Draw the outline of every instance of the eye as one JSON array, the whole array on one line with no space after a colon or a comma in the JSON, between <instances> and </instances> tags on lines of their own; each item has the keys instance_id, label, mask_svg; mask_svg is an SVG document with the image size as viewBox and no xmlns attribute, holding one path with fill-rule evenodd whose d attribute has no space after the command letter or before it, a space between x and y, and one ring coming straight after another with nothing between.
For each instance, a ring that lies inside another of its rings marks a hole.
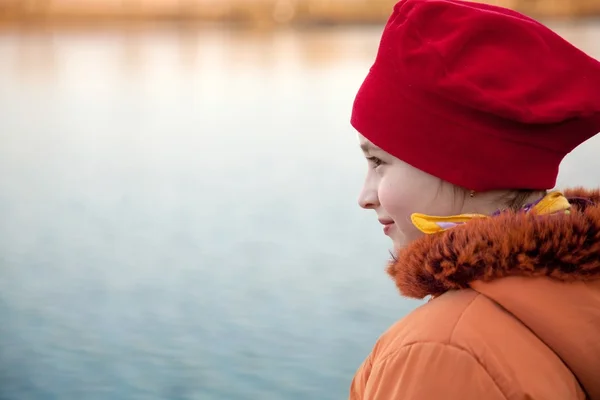
<instances>
[{"instance_id":1,"label":"eye","mask_svg":"<svg viewBox=\"0 0 600 400\"><path fill-rule=\"evenodd\" d=\"M374 167L372 168L376 168L382 165L383 163L384 162L380 159L376 157L370 156L372 157L367 157L368 162Z\"/></svg>"}]
</instances>

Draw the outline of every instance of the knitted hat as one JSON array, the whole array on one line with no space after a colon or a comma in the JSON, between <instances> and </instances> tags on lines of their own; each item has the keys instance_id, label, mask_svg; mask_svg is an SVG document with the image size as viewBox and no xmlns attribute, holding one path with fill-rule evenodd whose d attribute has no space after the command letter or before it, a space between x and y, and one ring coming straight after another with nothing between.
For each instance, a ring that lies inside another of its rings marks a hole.
<instances>
[{"instance_id":1,"label":"knitted hat","mask_svg":"<svg viewBox=\"0 0 600 400\"><path fill-rule=\"evenodd\" d=\"M454 0L403 0L397 3L383 33L377 57L355 99L351 120L352 125L369 140L387 152L423 171L465 188L480 191L499 189L549 189L555 185L559 166L565 155L600 131L600 63L587 55L538 22L514 11L494 6Z\"/></svg>"}]
</instances>

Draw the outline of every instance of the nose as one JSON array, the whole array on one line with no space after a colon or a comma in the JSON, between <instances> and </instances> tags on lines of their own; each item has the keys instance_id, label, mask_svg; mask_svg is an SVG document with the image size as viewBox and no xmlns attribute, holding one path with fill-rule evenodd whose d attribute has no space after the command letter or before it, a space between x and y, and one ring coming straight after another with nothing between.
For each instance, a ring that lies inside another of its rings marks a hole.
<instances>
[{"instance_id":1,"label":"nose","mask_svg":"<svg viewBox=\"0 0 600 400\"><path fill-rule=\"evenodd\" d=\"M358 199L358 203L361 208L366 209L374 209L379 206L379 202L376 187L370 183L368 179L367 179L364 184Z\"/></svg>"}]
</instances>

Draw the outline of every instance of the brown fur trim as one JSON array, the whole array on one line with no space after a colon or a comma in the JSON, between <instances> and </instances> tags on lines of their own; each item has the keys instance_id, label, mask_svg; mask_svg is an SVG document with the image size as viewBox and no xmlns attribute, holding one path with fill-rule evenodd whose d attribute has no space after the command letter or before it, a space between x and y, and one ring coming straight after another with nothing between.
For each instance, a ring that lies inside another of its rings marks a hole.
<instances>
[{"instance_id":1,"label":"brown fur trim","mask_svg":"<svg viewBox=\"0 0 600 400\"><path fill-rule=\"evenodd\" d=\"M438 234L424 236L399 252L397 258L389 264L387 270L403 295L421 299L428 295L436 296L450 290L467 288L472 281L489 281L508 276L545 276L562 281L574 281L600 279L600 190L586 190L582 188L575 188L563 192L568 198L575 197L583 201L573 201L573 209L570 214L538 215L510 212L488 219L477 219Z\"/></svg>"}]
</instances>

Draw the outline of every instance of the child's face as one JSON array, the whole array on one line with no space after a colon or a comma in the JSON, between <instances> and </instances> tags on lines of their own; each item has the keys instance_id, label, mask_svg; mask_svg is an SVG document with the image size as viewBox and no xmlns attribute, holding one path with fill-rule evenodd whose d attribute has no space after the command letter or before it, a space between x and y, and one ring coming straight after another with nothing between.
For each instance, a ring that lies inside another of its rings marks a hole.
<instances>
[{"instance_id":1,"label":"child's face","mask_svg":"<svg viewBox=\"0 0 600 400\"><path fill-rule=\"evenodd\" d=\"M359 204L362 208L375 210L379 221L384 225L384 233L392 239L395 246L400 249L423 234L412 224L410 218L411 214L416 212L438 216L459 214L463 205L454 186L416 168L383 151L359 134L359 142L368 161L368 170L363 188L359 198Z\"/></svg>"}]
</instances>

